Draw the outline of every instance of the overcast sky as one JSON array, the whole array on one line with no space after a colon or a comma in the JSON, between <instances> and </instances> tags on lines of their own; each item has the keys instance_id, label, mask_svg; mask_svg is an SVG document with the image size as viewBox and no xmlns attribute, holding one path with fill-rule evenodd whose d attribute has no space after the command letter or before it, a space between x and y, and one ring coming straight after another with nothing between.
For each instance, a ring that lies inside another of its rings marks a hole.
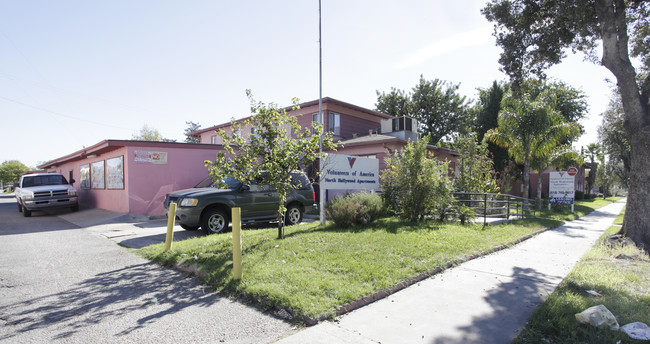
<instances>
[{"instance_id":1,"label":"overcast sky","mask_svg":"<svg viewBox=\"0 0 650 344\"><path fill-rule=\"evenodd\" d=\"M289 105L293 97L306 101L318 99L318 1L135 0L87 1L0 0L0 119L0 161L18 160L31 167L68 154L106 139L129 139L145 125L156 128L167 138L183 141L187 121L199 122L204 128L249 115L249 104L244 91L250 88L258 101ZM485 1L411 0L387 1L322 0L323 95L374 110L378 91L389 91L391 87L408 90L418 82L420 75L461 84L461 93L471 100L477 97L477 88L488 88L494 80L506 80L498 65L499 48L495 47L491 24L479 13ZM571 56L550 71L550 75L587 93L591 116L583 122L588 132L577 145L584 145L597 140L596 130L610 95L609 84L604 80L613 78L605 68L582 61L582 56Z\"/></svg>"}]
</instances>

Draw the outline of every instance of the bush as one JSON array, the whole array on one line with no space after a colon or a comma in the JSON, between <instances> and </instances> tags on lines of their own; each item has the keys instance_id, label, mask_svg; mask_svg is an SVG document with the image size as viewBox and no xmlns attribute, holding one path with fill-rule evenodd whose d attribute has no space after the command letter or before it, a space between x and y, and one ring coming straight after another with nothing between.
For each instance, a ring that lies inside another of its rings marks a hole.
<instances>
[{"instance_id":1,"label":"bush","mask_svg":"<svg viewBox=\"0 0 650 344\"><path fill-rule=\"evenodd\" d=\"M333 220L337 227L341 228L345 228L357 225L364 225L373 222L384 214L381 197L376 194L365 192L352 193L336 198L326 204L326 211L327 217Z\"/></svg>"},{"instance_id":2,"label":"bush","mask_svg":"<svg viewBox=\"0 0 650 344\"><path fill-rule=\"evenodd\" d=\"M409 142L404 149L397 151L386 159L387 167L382 173L383 187L382 197L387 208L402 219L413 222L423 221L426 216L435 215L439 218L445 219L449 213L449 206L454 203L452 182L448 176L448 164L439 161L428 152L427 143L430 138L421 138L418 143Z\"/></svg>"},{"instance_id":3,"label":"bush","mask_svg":"<svg viewBox=\"0 0 650 344\"><path fill-rule=\"evenodd\" d=\"M575 193L575 200L583 200L585 199L585 195L583 191L576 190Z\"/></svg>"}]
</instances>

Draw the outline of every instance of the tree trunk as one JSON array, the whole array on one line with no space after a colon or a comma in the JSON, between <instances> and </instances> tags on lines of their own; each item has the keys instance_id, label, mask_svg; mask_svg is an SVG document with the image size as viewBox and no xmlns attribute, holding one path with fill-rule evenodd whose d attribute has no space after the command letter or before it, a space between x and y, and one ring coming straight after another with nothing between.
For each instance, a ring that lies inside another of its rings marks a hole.
<instances>
[{"instance_id":1,"label":"tree trunk","mask_svg":"<svg viewBox=\"0 0 650 344\"><path fill-rule=\"evenodd\" d=\"M524 198L523 209L525 210L529 210L529 199L528 201L530 182L530 160L528 156L526 156L524 161L523 178L523 182L524 190L522 197Z\"/></svg>"},{"instance_id":2,"label":"tree trunk","mask_svg":"<svg viewBox=\"0 0 650 344\"><path fill-rule=\"evenodd\" d=\"M537 209L541 209L541 204L543 203L541 202L542 196L542 172L539 172L538 174L537 189Z\"/></svg>"},{"instance_id":3,"label":"tree trunk","mask_svg":"<svg viewBox=\"0 0 650 344\"><path fill-rule=\"evenodd\" d=\"M624 0L597 0L596 7L599 17L603 42L603 65L613 73L617 79L618 88L621 95L625 116L624 125L631 148L629 192L623 226L621 232L638 246L650 253L650 197L650 115L648 111L648 94L639 92L641 88L637 83L635 70L629 58L627 29ZM646 77L643 85L648 87L649 81Z\"/></svg>"}]
</instances>

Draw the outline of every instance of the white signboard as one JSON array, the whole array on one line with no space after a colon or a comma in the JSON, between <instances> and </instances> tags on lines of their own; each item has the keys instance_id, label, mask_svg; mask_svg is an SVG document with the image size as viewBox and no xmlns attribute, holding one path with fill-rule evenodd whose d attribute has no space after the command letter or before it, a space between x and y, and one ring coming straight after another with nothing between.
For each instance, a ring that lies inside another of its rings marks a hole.
<instances>
[{"instance_id":1,"label":"white signboard","mask_svg":"<svg viewBox=\"0 0 650 344\"><path fill-rule=\"evenodd\" d=\"M368 158L351 156L336 154L328 154L324 160L321 184L322 189L378 190L379 186L379 160L375 158Z\"/></svg>"},{"instance_id":2,"label":"white signboard","mask_svg":"<svg viewBox=\"0 0 650 344\"><path fill-rule=\"evenodd\" d=\"M550 172L549 179L549 204L573 204L574 202L575 189L574 182L574 175L569 174L569 173L565 171L563 172Z\"/></svg>"},{"instance_id":3,"label":"white signboard","mask_svg":"<svg viewBox=\"0 0 650 344\"><path fill-rule=\"evenodd\" d=\"M161 164L167 164L167 152L158 152L152 151L134 150L134 162L144 163Z\"/></svg>"}]
</instances>

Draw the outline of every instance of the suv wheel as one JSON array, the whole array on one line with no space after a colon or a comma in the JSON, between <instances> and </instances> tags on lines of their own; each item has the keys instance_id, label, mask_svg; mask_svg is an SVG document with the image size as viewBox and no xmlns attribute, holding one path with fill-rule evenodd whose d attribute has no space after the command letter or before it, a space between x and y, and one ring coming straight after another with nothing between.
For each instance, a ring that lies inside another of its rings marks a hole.
<instances>
[{"instance_id":1,"label":"suv wheel","mask_svg":"<svg viewBox=\"0 0 650 344\"><path fill-rule=\"evenodd\" d=\"M299 206L298 206L294 204L288 206L288 208L285 214L285 222L287 225L291 225L298 224L303 221L302 220L303 218L303 214Z\"/></svg>"},{"instance_id":2,"label":"suv wheel","mask_svg":"<svg viewBox=\"0 0 650 344\"><path fill-rule=\"evenodd\" d=\"M223 233L228 229L229 220L227 216L223 210L214 208L216 209L210 209L206 211L202 218L201 225L203 231L207 234Z\"/></svg>"},{"instance_id":3,"label":"suv wheel","mask_svg":"<svg viewBox=\"0 0 650 344\"><path fill-rule=\"evenodd\" d=\"M194 231L199 229L199 226L191 226L183 224L179 225L185 230L190 231Z\"/></svg>"}]
</instances>

